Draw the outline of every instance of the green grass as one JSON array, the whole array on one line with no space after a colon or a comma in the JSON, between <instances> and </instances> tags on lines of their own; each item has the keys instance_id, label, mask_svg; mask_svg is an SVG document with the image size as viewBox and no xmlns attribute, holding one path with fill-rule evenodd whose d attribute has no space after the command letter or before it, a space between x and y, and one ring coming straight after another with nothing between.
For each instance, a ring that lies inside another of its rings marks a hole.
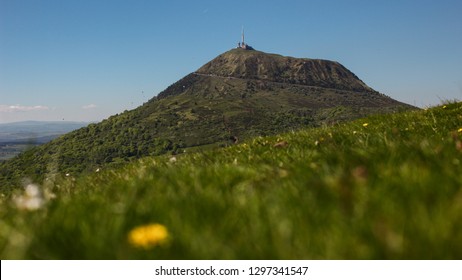
<instances>
[{"instance_id":1,"label":"green grass","mask_svg":"<svg viewBox=\"0 0 462 280\"><path fill-rule=\"evenodd\" d=\"M19 190L4 194L0 206L0 255L1 259L237 259L462 259L462 103L451 103L426 110L378 116L333 126L302 130L273 137L258 138L227 148L179 155L173 160L168 156L146 158L118 169L108 169L80 178L53 176L42 184L42 190L57 195L36 211L19 210L13 200L22 194ZM126 237L133 228L159 222L169 230L169 243L146 249L135 248Z\"/></svg>"}]
</instances>

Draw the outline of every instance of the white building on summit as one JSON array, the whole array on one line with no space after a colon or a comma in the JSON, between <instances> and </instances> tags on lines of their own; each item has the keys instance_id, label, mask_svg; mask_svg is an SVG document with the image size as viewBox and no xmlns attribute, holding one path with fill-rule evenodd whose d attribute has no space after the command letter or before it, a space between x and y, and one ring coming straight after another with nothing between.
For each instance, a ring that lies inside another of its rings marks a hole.
<instances>
[{"instance_id":1,"label":"white building on summit","mask_svg":"<svg viewBox=\"0 0 462 280\"><path fill-rule=\"evenodd\" d=\"M238 42L238 44L237 48L243 49L246 50L254 50L251 46L245 43L244 28L242 28L242 42Z\"/></svg>"}]
</instances>

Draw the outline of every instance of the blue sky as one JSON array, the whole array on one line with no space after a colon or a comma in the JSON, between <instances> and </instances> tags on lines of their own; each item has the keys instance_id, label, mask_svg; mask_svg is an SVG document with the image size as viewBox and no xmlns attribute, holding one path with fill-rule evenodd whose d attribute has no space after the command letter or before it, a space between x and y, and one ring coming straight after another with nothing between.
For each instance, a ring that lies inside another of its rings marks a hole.
<instances>
[{"instance_id":1,"label":"blue sky","mask_svg":"<svg viewBox=\"0 0 462 280\"><path fill-rule=\"evenodd\" d=\"M97 121L128 109L137 107L182 77L198 68L218 55L234 47L240 39L241 26L245 26L247 42L258 50L295 57L318 58L338 61L352 71L371 87L398 100L422 107L439 104L443 100L462 99L462 1L394 0L365 0L243 1L239 0L191 1L169 0L161 1L121 0L0 0L0 123L27 120L54 120Z\"/></svg>"}]
</instances>

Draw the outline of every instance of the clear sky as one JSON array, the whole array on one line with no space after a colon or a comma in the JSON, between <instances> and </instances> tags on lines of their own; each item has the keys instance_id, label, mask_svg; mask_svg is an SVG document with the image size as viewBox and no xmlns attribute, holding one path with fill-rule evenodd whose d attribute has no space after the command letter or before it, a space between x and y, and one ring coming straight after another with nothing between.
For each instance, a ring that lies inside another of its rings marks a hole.
<instances>
[{"instance_id":1,"label":"clear sky","mask_svg":"<svg viewBox=\"0 0 462 280\"><path fill-rule=\"evenodd\" d=\"M0 123L27 120L52 120L97 121L128 109L137 107L182 77L195 70L218 55L236 46L243 26L246 31L246 41L258 50L296 57L329 59L340 62L371 87L395 99L421 107L438 104L445 100L462 99L462 0L309 0L291 1L213 0L207 1L155 0L0 0Z\"/></svg>"}]
</instances>

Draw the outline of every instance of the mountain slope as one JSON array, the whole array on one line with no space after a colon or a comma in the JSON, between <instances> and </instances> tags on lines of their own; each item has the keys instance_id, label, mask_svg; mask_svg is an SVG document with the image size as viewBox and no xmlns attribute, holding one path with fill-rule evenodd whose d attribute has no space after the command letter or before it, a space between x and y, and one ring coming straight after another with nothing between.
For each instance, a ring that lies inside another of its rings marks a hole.
<instances>
[{"instance_id":1,"label":"mountain slope","mask_svg":"<svg viewBox=\"0 0 462 280\"><path fill-rule=\"evenodd\" d=\"M93 170L103 165L120 163L128 159L151 155L157 155L168 152L177 153L192 147L208 145L225 145L241 141L250 137L273 134L309 126L316 126L348 120L372 114L385 113L414 108L390 98L371 89L339 63L325 60L299 59L255 51L234 49L219 56L192 73L186 76L137 109L114 116L98 124L94 124L63 136L45 145L30 150L14 159L2 164L0 171L0 182L2 186L7 186L21 178L28 177L39 182L47 176L53 176L57 174L76 173Z\"/></svg>"},{"instance_id":2,"label":"mountain slope","mask_svg":"<svg viewBox=\"0 0 462 280\"><path fill-rule=\"evenodd\" d=\"M169 87L142 107L142 119L148 123L154 121L161 125L162 121L170 120L169 128L174 127L178 133L174 133L176 139L182 139L184 146L201 145L229 139L243 138L298 128L309 125L313 126L361 117L373 113L382 113L412 108L411 106L401 103L371 89L339 63L325 60L298 59L248 50L234 49L219 56ZM207 134L196 137L195 133L209 130Z\"/></svg>"}]
</instances>

